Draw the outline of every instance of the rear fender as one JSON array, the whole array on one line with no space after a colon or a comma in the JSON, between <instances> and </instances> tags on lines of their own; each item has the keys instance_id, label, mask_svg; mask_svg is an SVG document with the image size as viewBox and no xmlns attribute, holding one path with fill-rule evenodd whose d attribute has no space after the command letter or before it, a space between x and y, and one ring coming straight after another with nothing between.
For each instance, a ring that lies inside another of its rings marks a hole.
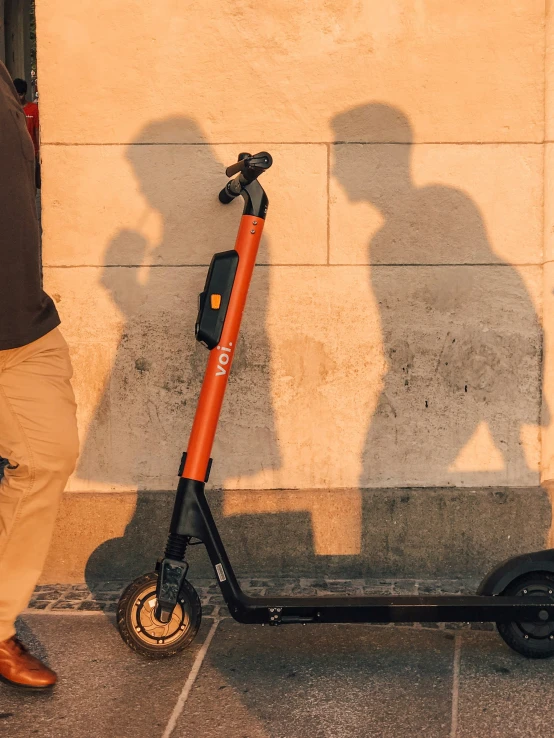
<instances>
[{"instance_id":1,"label":"rear fender","mask_svg":"<svg viewBox=\"0 0 554 738\"><path fill-rule=\"evenodd\" d=\"M525 574L537 571L542 571L549 572L554 574L554 549L547 549L547 550L526 554L510 558L500 564L490 571L481 582L477 591L478 595L490 596L502 594L508 585L516 579Z\"/></svg>"}]
</instances>

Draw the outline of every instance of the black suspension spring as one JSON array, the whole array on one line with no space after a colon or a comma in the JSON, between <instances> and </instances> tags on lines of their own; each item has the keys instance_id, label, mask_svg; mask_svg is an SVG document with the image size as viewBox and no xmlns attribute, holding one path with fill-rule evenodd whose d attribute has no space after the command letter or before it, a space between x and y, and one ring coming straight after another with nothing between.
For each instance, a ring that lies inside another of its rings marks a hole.
<instances>
[{"instance_id":1,"label":"black suspension spring","mask_svg":"<svg viewBox=\"0 0 554 738\"><path fill-rule=\"evenodd\" d=\"M167 542L165 550L165 558L168 558L179 561L183 561L185 556L186 551L189 540L188 536L178 534L174 533L170 533Z\"/></svg>"}]
</instances>

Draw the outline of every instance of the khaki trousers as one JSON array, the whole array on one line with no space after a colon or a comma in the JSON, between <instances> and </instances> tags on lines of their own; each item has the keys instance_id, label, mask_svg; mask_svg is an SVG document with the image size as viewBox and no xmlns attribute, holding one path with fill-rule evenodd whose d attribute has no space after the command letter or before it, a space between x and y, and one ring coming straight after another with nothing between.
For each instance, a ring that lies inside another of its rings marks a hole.
<instances>
[{"instance_id":1,"label":"khaki trousers","mask_svg":"<svg viewBox=\"0 0 554 738\"><path fill-rule=\"evenodd\" d=\"M75 399L71 385L72 368L67 345L60 331L56 328L45 336L21 348L0 351L0 456L10 460L0 486L0 642L15 634L14 620L26 607L42 571L50 543L60 498L67 481L75 466L78 452Z\"/></svg>"}]
</instances>

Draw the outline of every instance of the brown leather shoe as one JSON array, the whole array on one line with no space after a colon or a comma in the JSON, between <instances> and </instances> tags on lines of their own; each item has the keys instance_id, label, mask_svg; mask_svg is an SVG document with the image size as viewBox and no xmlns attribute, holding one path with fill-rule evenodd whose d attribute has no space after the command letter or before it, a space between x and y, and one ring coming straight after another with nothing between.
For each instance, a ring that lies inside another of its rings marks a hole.
<instances>
[{"instance_id":1,"label":"brown leather shoe","mask_svg":"<svg viewBox=\"0 0 554 738\"><path fill-rule=\"evenodd\" d=\"M15 636L5 641L0 642L0 680L13 686L35 690L52 688L57 680L56 674L28 652Z\"/></svg>"}]
</instances>

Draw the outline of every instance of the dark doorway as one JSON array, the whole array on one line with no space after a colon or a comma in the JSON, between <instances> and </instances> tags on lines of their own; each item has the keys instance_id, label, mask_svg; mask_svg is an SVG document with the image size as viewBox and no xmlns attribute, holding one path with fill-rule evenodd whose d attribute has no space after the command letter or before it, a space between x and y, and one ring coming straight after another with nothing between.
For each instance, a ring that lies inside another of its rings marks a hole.
<instances>
[{"instance_id":1,"label":"dark doorway","mask_svg":"<svg viewBox=\"0 0 554 738\"><path fill-rule=\"evenodd\" d=\"M36 45L34 0L0 0L0 19L2 23L2 31L0 35L0 57L4 62L13 79L17 77L27 80L29 88L29 100L34 100L36 93Z\"/></svg>"}]
</instances>

